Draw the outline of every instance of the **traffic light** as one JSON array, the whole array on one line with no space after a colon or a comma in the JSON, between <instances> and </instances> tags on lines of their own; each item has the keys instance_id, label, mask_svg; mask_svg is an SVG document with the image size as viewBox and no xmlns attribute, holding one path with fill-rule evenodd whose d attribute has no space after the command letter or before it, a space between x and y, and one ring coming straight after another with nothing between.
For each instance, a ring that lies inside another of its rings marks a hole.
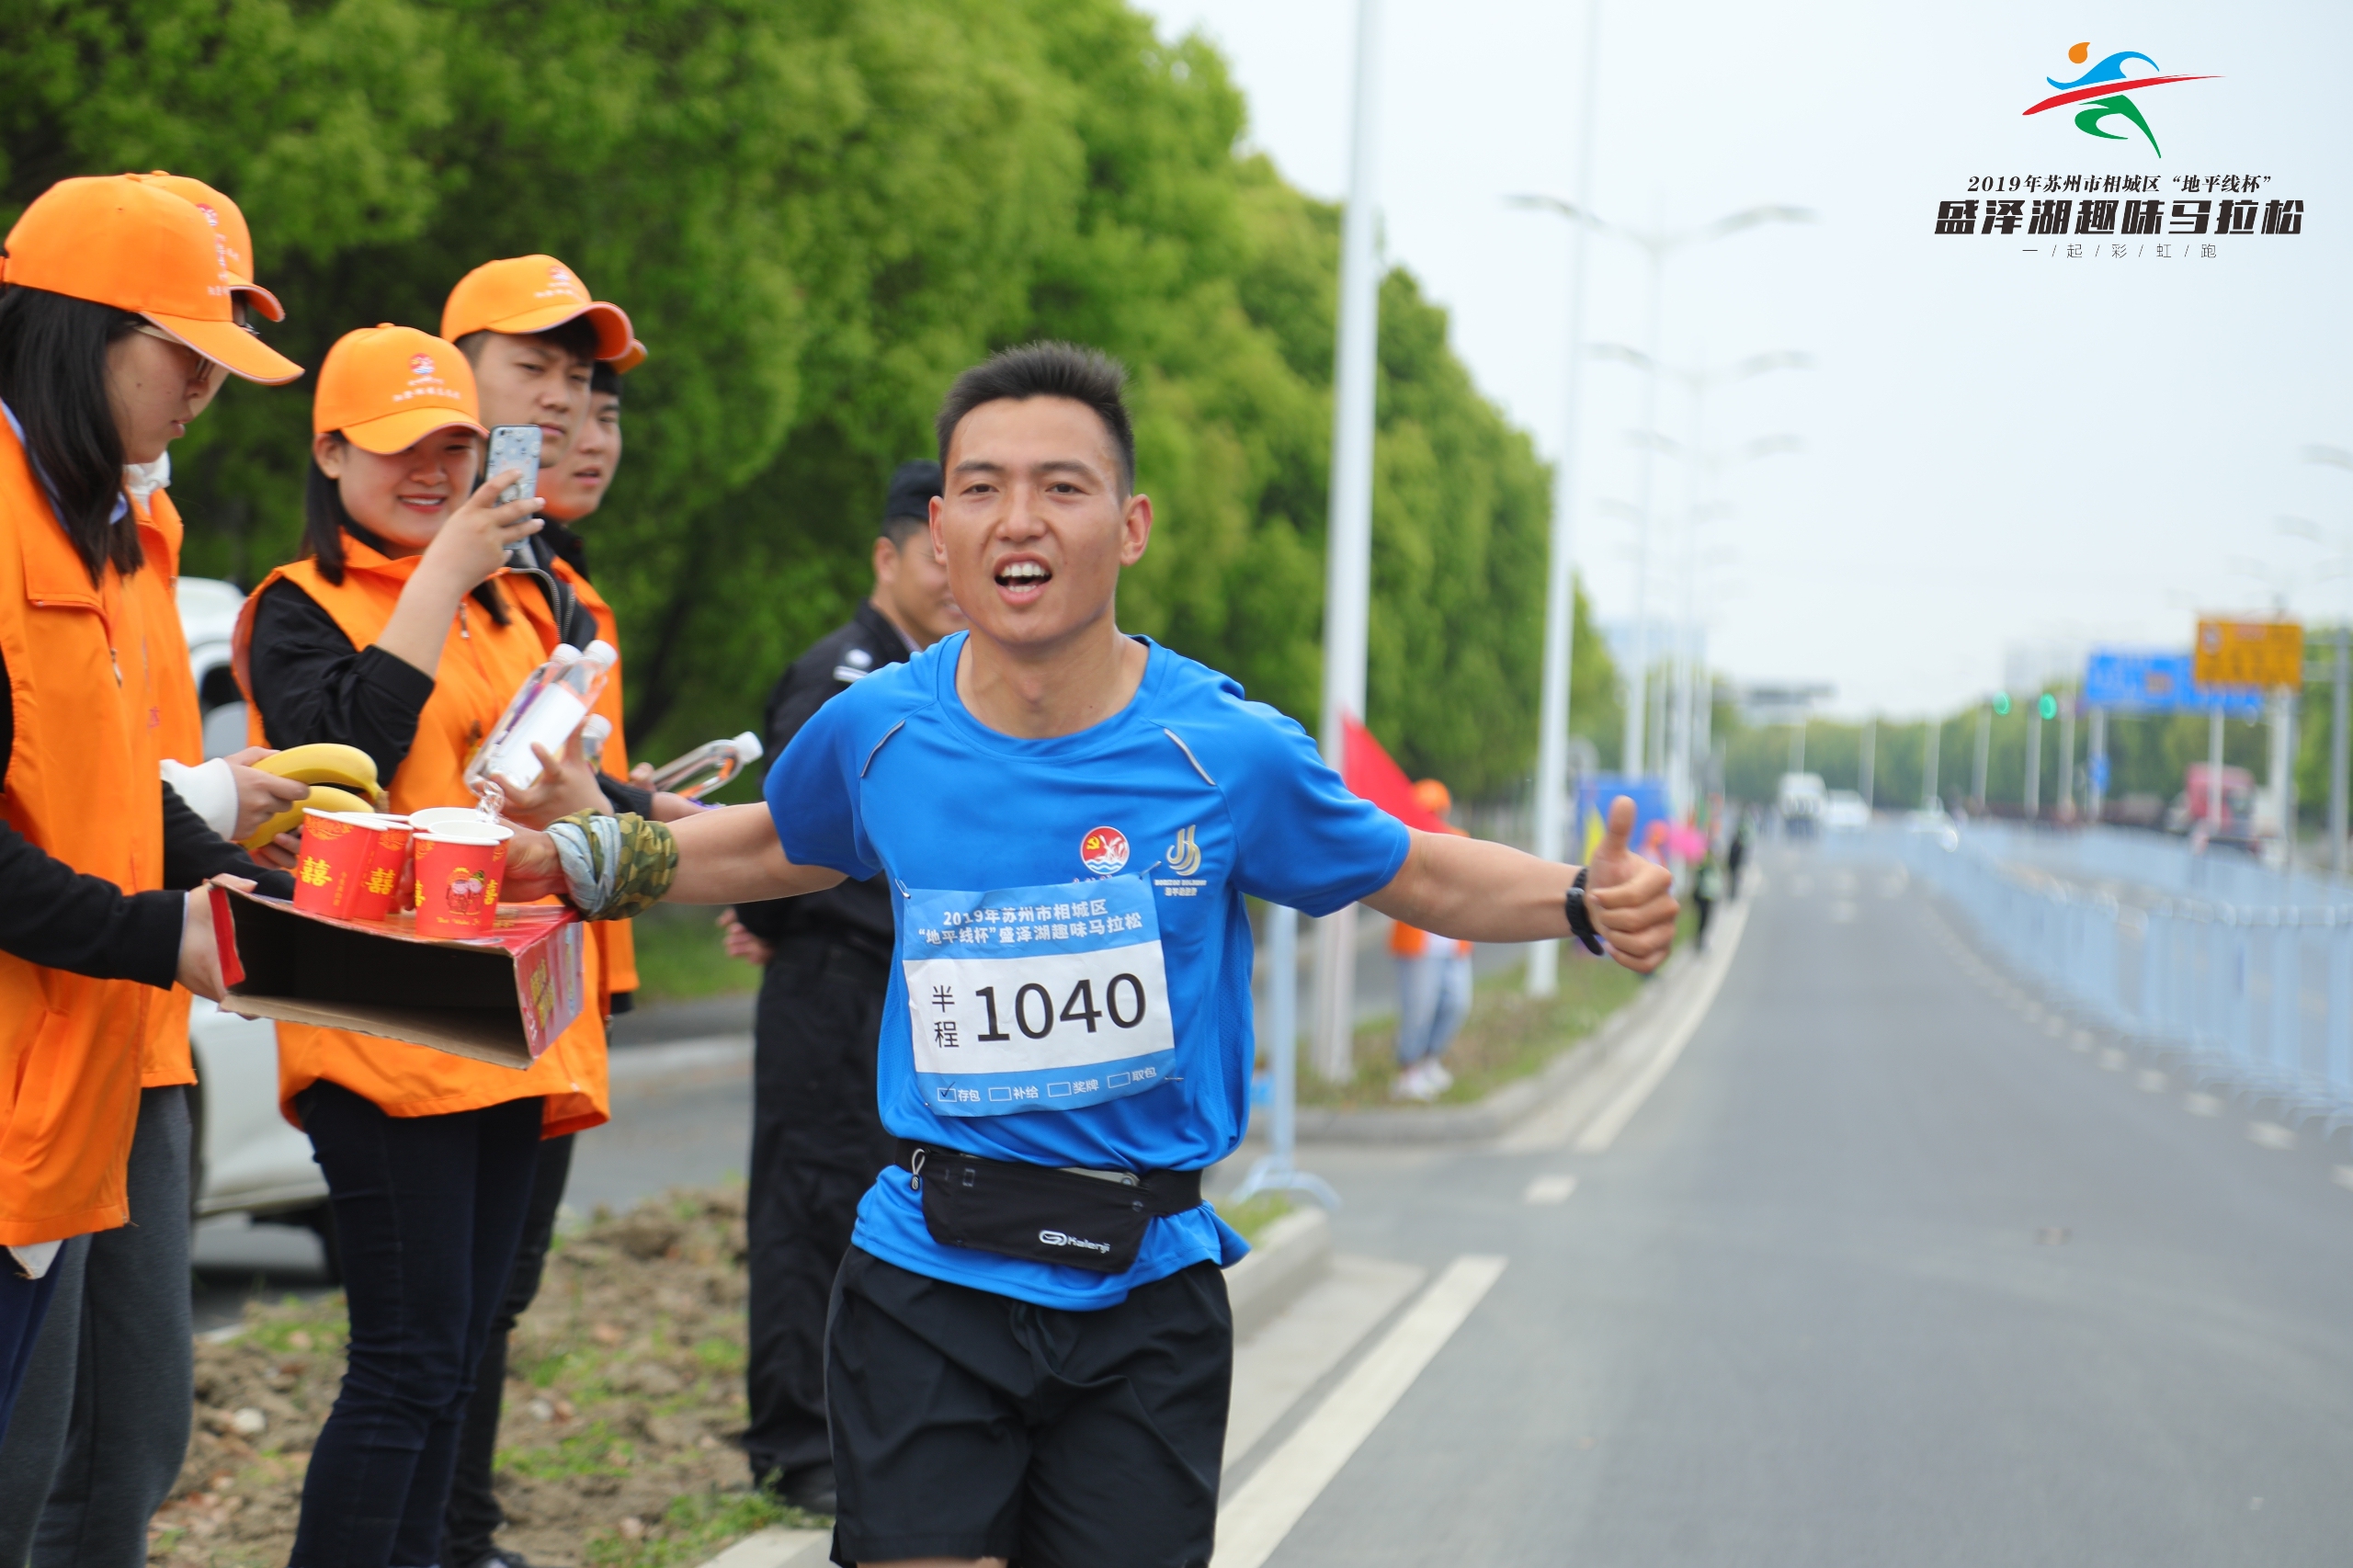
<instances>
[{"instance_id":1,"label":"traffic light","mask_svg":"<svg viewBox=\"0 0 2353 1568\"><path fill-rule=\"evenodd\" d=\"M2047 721L2057 717L2058 706L2056 697L2046 692L2040 697L2038 704L2038 711L2040 718Z\"/></svg>"},{"instance_id":2,"label":"traffic light","mask_svg":"<svg viewBox=\"0 0 2353 1568\"><path fill-rule=\"evenodd\" d=\"M2011 710L2011 699L2006 691L1997 691L1992 696L1992 711L1997 716L2007 716Z\"/></svg>"}]
</instances>

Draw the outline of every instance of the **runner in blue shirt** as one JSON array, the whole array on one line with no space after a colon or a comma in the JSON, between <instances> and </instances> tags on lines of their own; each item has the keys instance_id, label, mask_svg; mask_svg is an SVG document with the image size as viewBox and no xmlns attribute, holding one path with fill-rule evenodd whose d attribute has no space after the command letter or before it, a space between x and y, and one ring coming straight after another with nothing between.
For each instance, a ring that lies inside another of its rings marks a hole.
<instances>
[{"instance_id":1,"label":"runner in blue shirt","mask_svg":"<svg viewBox=\"0 0 2353 1568\"><path fill-rule=\"evenodd\" d=\"M713 903L789 895L882 873L896 892L897 958L881 1032L880 1109L902 1153L866 1196L835 1293L828 1352L840 1562L978 1562L1068 1568L1207 1562L1211 1548L1231 1365L1231 1324L1221 1272L1246 1249L1199 1199L1199 1174L1240 1143L1254 1048L1246 893L1321 915L1359 900L1424 929L1479 942L1578 937L1642 972L1666 957L1676 912L1664 869L1626 852L1632 804L1621 801L1589 872L1477 840L1415 833L1347 791L1301 728L1205 666L1116 628L1117 578L1150 544L1152 503L1133 489L1133 443L1118 366L1094 352L1048 343L1006 351L959 378L938 419L945 483L932 530L972 630L862 682L818 711L769 771L766 801L662 826L611 817L570 820L510 849L512 895L562 890L595 916L631 913L652 897Z\"/></svg>"}]
</instances>

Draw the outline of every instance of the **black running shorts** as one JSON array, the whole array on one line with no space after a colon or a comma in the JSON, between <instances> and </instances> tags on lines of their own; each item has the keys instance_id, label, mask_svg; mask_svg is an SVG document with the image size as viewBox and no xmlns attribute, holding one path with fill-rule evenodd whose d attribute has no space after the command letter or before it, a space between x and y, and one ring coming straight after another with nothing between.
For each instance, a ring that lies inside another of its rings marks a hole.
<instances>
[{"instance_id":1,"label":"black running shorts","mask_svg":"<svg viewBox=\"0 0 2353 1568\"><path fill-rule=\"evenodd\" d=\"M926 1557L1007 1559L1018 1568L1201 1568L1211 1553L1232 1370L1232 1321L1222 1271L1206 1262L1133 1290L1122 1304L1096 1312L1052 1309L915 1274L852 1246L835 1281L828 1334L827 1396L839 1503L832 1556L841 1565Z\"/></svg>"}]
</instances>

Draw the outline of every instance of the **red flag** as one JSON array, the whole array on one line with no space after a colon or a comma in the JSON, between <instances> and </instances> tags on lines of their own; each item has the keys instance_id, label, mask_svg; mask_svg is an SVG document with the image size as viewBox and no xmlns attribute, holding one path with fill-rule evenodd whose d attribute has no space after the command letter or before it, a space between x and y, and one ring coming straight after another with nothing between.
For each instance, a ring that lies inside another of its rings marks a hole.
<instances>
[{"instance_id":1,"label":"red flag","mask_svg":"<svg viewBox=\"0 0 2353 1568\"><path fill-rule=\"evenodd\" d=\"M1343 781L1347 789L1414 828L1432 833L1449 834L1457 831L1415 801L1412 782L1370 731L1350 715L1342 714L1344 743Z\"/></svg>"}]
</instances>

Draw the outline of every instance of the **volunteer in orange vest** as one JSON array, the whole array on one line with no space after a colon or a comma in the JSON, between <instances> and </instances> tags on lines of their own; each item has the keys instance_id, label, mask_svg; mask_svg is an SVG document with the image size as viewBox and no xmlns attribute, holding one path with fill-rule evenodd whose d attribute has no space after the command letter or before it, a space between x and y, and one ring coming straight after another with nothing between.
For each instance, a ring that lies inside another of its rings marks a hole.
<instances>
[{"instance_id":1,"label":"volunteer in orange vest","mask_svg":"<svg viewBox=\"0 0 2353 1568\"><path fill-rule=\"evenodd\" d=\"M125 1180L131 1221L61 1251L56 1288L0 1452L0 1562L138 1567L147 1560L147 1521L168 1494L183 1463L188 1436L176 1414L192 1399L192 1319L188 1280L193 1129L187 1086L195 1083L187 1029L192 993L179 985L150 1005L138 1118ZM205 761L199 705L175 598L183 525L168 496L169 452L124 468L125 488L142 545L143 565L125 585L140 603L147 655L150 722L165 782L222 837L238 840L308 787L240 764L259 760L256 751ZM131 177L193 202L213 233L223 266L241 281L252 283L251 239L241 212L228 198L199 181L162 173ZM213 374L193 409L199 414L226 379Z\"/></svg>"},{"instance_id":2,"label":"volunteer in orange vest","mask_svg":"<svg viewBox=\"0 0 2353 1568\"><path fill-rule=\"evenodd\" d=\"M602 1123L607 1114L602 1017L589 1012L524 1072L376 1037L284 1022L278 1025L281 1106L309 1134L329 1187L340 1243L351 1326L347 1379L309 1463L291 1562L296 1567L438 1563L443 1513L471 1380L515 1258L540 1140ZM535 626L516 607L533 586L503 569L508 548L536 530L537 497L494 505L511 472L475 486L483 436L472 369L456 347L415 329L387 325L346 334L319 370L302 560L272 573L241 615L234 653L259 739L282 746L329 740L357 745L375 758L395 812L472 803L462 767L546 653ZM531 798L553 816L601 803L586 769L554 767ZM509 813L531 821L534 804L516 795Z\"/></svg>"},{"instance_id":3,"label":"volunteer in orange vest","mask_svg":"<svg viewBox=\"0 0 2353 1568\"><path fill-rule=\"evenodd\" d=\"M1391 929L1390 947L1399 983L1400 1003L1396 1051L1398 1073L1390 1088L1392 1097L1433 1102L1451 1085L1453 1078L1442 1058L1467 1017L1474 995L1471 943L1432 934L1399 921ZM1449 818L1452 805L1450 792L1441 780L1427 778L1413 784L1415 803L1442 821ZM1447 821L1447 832L1464 836L1464 831Z\"/></svg>"},{"instance_id":4,"label":"volunteer in orange vest","mask_svg":"<svg viewBox=\"0 0 2353 1568\"><path fill-rule=\"evenodd\" d=\"M519 1551L494 1545L494 1537L506 1521L494 1490L494 1461L506 1375L507 1337L536 1295L569 1172L573 1141L567 1137L542 1141L527 1221L507 1290L489 1333L467 1411L445 1524L444 1564L449 1568L530 1568ZM554 468L541 471L545 527L532 543L550 542L556 571L595 617L603 638L618 643L613 613L588 585L585 550L574 528L601 506L622 457L620 367L643 362L643 346L632 342L629 357L594 365L587 412ZM593 937L612 931L600 949L616 1012L635 984L625 921L590 928ZM601 762L608 770L626 770L617 683L609 681L597 708L614 726ZM644 790L608 788L620 810L643 810ZM657 815L675 815L699 809L676 796L652 796ZM488 420L499 417L485 391L483 411ZM507 422L523 423L531 410L519 408ZM601 784L619 785L608 774Z\"/></svg>"},{"instance_id":5,"label":"volunteer in orange vest","mask_svg":"<svg viewBox=\"0 0 2353 1568\"><path fill-rule=\"evenodd\" d=\"M125 465L156 462L208 400L222 369L273 385L301 374L239 322L246 301L278 320L276 300L228 271L205 218L182 198L123 176L63 180L30 203L8 235L0 283L0 1436L9 1424L22 1376L56 1285L58 1254L67 1242L130 1221L127 1180L151 1011L176 980L208 997L221 993L209 898L186 894L211 874L257 869L161 783L148 597L131 585L146 562L124 484Z\"/></svg>"}]
</instances>

